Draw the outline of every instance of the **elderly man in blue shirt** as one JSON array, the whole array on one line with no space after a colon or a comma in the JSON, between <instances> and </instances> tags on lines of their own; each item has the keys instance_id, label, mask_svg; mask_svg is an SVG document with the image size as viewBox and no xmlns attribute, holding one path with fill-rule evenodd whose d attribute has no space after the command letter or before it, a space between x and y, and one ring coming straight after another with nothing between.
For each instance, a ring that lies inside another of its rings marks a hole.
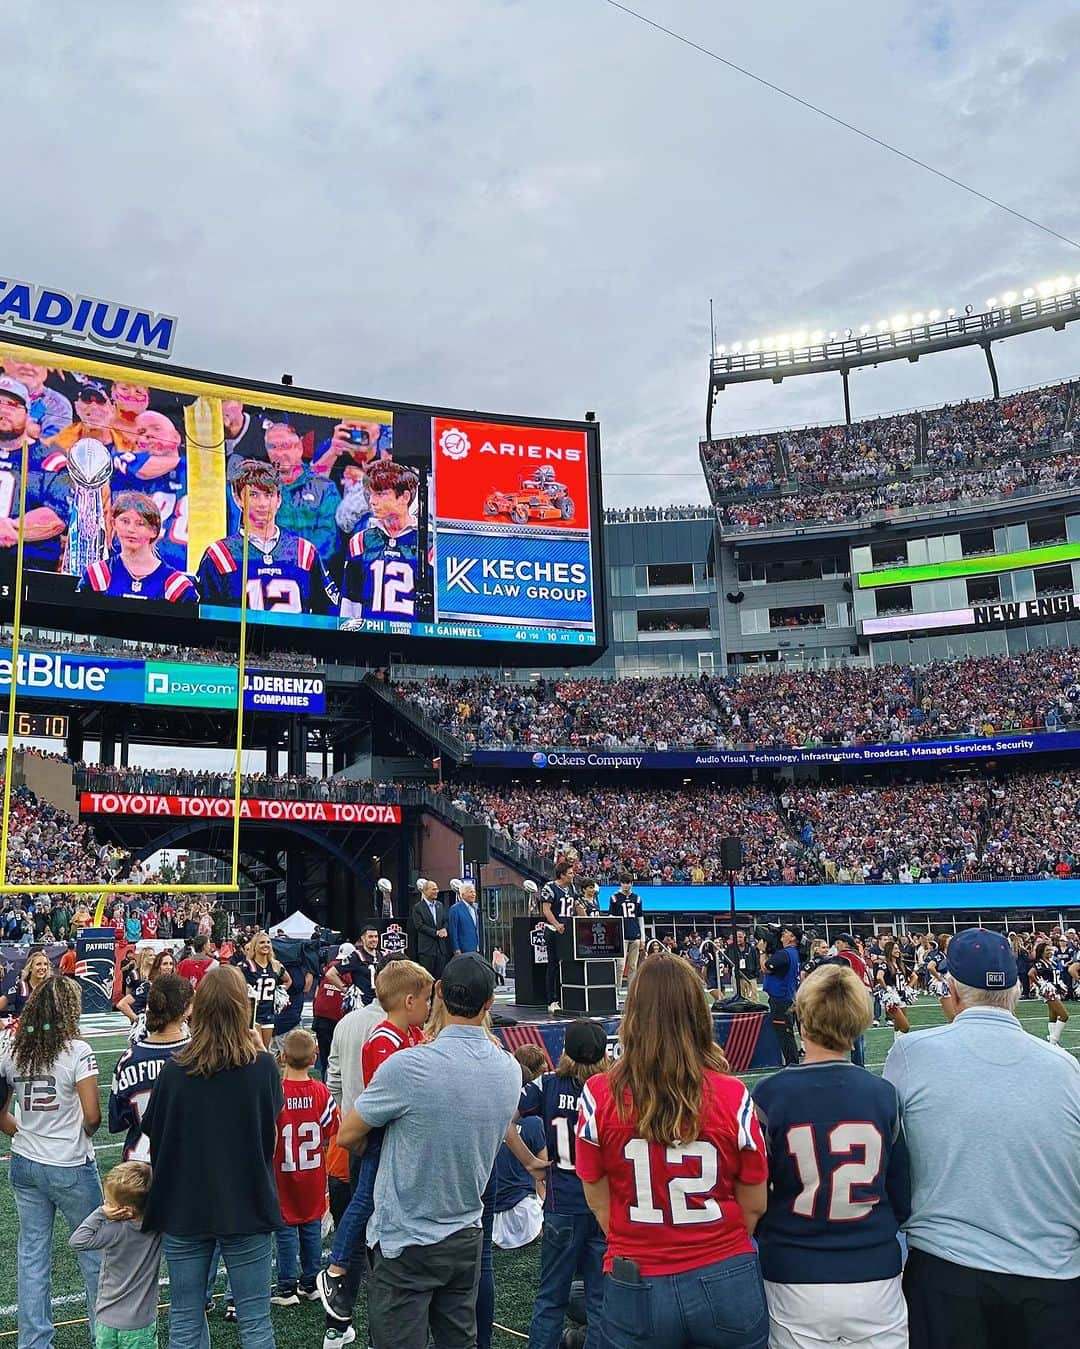
<instances>
[{"instance_id":1,"label":"elderly man in blue shirt","mask_svg":"<svg viewBox=\"0 0 1080 1349\"><path fill-rule=\"evenodd\" d=\"M1037 1349L1074 1338L1080 1318L1080 1066L1070 1054L1027 1033L1014 1015L1019 995L1017 964L1003 935L976 927L954 937L948 949L946 1010L950 1023L896 1039L883 1072L897 1090L911 1165L912 1213L904 1226L910 1251L905 1277L911 1349Z\"/></svg>"}]
</instances>

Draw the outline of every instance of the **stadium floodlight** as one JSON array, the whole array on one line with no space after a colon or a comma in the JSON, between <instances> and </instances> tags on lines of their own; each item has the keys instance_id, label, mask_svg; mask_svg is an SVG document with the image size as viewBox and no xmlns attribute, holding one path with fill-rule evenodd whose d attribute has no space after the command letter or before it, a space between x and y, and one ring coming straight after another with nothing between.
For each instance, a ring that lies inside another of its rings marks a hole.
<instances>
[{"instance_id":1,"label":"stadium floodlight","mask_svg":"<svg viewBox=\"0 0 1080 1349\"><path fill-rule=\"evenodd\" d=\"M891 321L891 326L893 331L901 331L909 328L909 320L907 315L900 314L893 317Z\"/></svg>"},{"instance_id":2,"label":"stadium floodlight","mask_svg":"<svg viewBox=\"0 0 1080 1349\"><path fill-rule=\"evenodd\" d=\"M790 335L785 333L778 336L776 340L778 350L789 350L791 347L791 340Z\"/></svg>"},{"instance_id":3,"label":"stadium floodlight","mask_svg":"<svg viewBox=\"0 0 1080 1349\"><path fill-rule=\"evenodd\" d=\"M924 316L922 312L917 312L912 315L911 321L912 326L921 326L924 321Z\"/></svg>"},{"instance_id":4,"label":"stadium floodlight","mask_svg":"<svg viewBox=\"0 0 1080 1349\"><path fill-rule=\"evenodd\" d=\"M928 318L931 323L937 322L941 316L941 311L937 309L931 309L928 314Z\"/></svg>"},{"instance_id":5,"label":"stadium floodlight","mask_svg":"<svg viewBox=\"0 0 1080 1349\"><path fill-rule=\"evenodd\" d=\"M888 332L890 326L888 320L883 319L878 321L877 326L878 332L883 333Z\"/></svg>"},{"instance_id":6,"label":"stadium floodlight","mask_svg":"<svg viewBox=\"0 0 1080 1349\"><path fill-rule=\"evenodd\" d=\"M824 341L825 334L824 334L823 330L814 330L810 335L810 343L817 345Z\"/></svg>"},{"instance_id":7,"label":"stadium floodlight","mask_svg":"<svg viewBox=\"0 0 1080 1349\"><path fill-rule=\"evenodd\" d=\"M997 308L998 304L996 297L991 297L987 299L986 304L988 310L993 310Z\"/></svg>"},{"instance_id":8,"label":"stadium floodlight","mask_svg":"<svg viewBox=\"0 0 1080 1349\"><path fill-rule=\"evenodd\" d=\"M725 354L726 349L724 344L720 344L717 348L717 355L722 356Z\"/></svg>"},{"instance_id":9,"label":"stadium floodlight","mask_svg":"<svg viewBox=\"0 0 1080 1349\"><path fill-rule=\"evenodd\" d=\"M956 310L953 308L948 308L946 311L946 319L952 319L956 314Z\"/></svg>"},{"instance_id":10,"label":"stadium floodlight","mask_svg":"<svg viewBox=\"0 0 1080 1349\"><path fill-rule=\"evenodd\" d=\"M1070 283L1068 276L1059 276L1056 280L1056 287L1057 293L1062 294L1072 289Z\"/></svg>"},{"instance_id":11,"label":"stadium floodlight","mask_svg":"<svg viewBox=\"0 0 1080 1349\"><path fill-rule=\"evenodd\" d=\"M1023 290L1022 295L1025 300L1029 300L1035 297L1036 292L1033 287L1028 287Z\"/></svg>"},{"instance_id":12,"label":"stadium floodlight","mask_svg":"<svg viewBox=\"0 0 1080 1349\"><path fill-rule=\"evenodd\" d=\"M1003 293L1002 301L1005 306L1010 306L1014 304L1018 298L1016 291L1010 290Z\"/></svg>"},{"instance_id":13,"label":"stadium floodlight","mask_svg":"<svg viewBox=\"0 0 1080 1349\"><path fill-rule=\"evenodd\" d=\"M1075 278L1075 282L1078 288L1079 286L1080 288L1080 274L1078 274Z\"/></svg>"},{"instance_id":14,"label":"stadium floodlight","mask_svg":"<svg viewBox=\"0 0 1080 1349\"><path fill-rule=\"evenodd\" d=\"M737 342L732 345L732 353L737 355L742 353L742 342Z\"/></svg>"},{"instance_id":15,"label":"stadium floodlight","mask_svg":"<svg viewBox=\"0 0 1080 1349\"><path fill-rule=\"evenodd\" d=\"M1040 298L1047 298L1054 293L1054 283L1050 280L1039 282L1036 288Z\"/></svg>"},{"instance_id":16,"label":"stadium floodlight","mask_svg":"<svg viewBox=\"0 0 1080 1349\"><path fill-rule=\"evenodd\" d=\"M759 349L760 343L756 338L747 343L747 353L757 353Z\"/></svg>"},{"instance_id":17,"label":"stadium floodlight","mask_svg":"<svg viewBox=\"0 0 1080 1349\"><path fill-rule=\"evenodd\" d=\"M974 311L974 306L970 304L966 304L964 307L964 311L965 315L970 316Z\"/></svg>"},{"instance_id":18,"label":"stadium floodlight","mask_svg":"<svg viewBox=\"0 0 1080 1349\"><path fill-rule=\"evenodd\" d=\"M871 331L871 326L867 323L863 323L860 327L860 335L865 336L869 335Z\"/></svg>"},{"instance_id":19,"label":"stadium floodlight","mask_svg":"<svg viewBox=\"0 0 1080 1349\"><path fill-rule=\"evenodd\" d=\"M792 344L793 348L800 348L806 346L808 338L805 330L801 330L792 335Z\"/></svg>"}]
</instances>

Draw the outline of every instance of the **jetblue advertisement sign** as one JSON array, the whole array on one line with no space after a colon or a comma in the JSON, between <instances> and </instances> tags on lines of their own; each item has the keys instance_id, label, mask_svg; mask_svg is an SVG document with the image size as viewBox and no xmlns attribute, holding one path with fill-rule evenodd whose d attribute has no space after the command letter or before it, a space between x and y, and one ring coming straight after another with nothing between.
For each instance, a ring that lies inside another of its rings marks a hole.
<instances>
[{"instance_id":1,"label":"jetblue advertisement sign","mask_svg":"<svg viewBox=\"0 0 1080 1349\"><path fill-rule=\"evenodd\" d=\"M16 280L0 279L0 321L16 327L88 341L100 345L168 357L171 353L177 324L175 317L60 290L47 288Z\"/></svg>"},{"instance_id":2,"label":"jetblue advertisement sign","mask_svg":"<svg viewBox=\"0 0 1080 1349\"><path fill-rule=\"evenodd\" d=\"M569 628L591 628L594 619L589 537L551 536L540 531L534 534L489 533L457 531L439 526L437 546L437 609L441 618L464 620L492 620Z\"/></svg>"},{"instance_id":3,"label":"jetblue advertisement sign","mask_svg":"<svg viewBox=\"0 0 1080 1349\"><path fill-rule=\"evenodd\" d=\"M234 669L195 664L117 659L106 657L21 650L18 655L17 697L59 698L77 702L104 702L154 706L232 708L236 705L238 672ZM322 676L256 671L245 671L245 711L325 712L325 683ZM0 697L6 696L10 688L12 665L10 647L0 649Z\"/></svg>"},{"instance_id":4,"label":"jetblue advertisement sign","mask_svg":"<svg viewBox=\"0 0 1080 1349\"><path fill-rule=\"evenodd\" d=\"M512 750L474 750L467 760L474 765L545 770L582 770L729 769L796 766L801 765L911 763L958 760L1080 749L1080 731L1026 732L960 740L930 741L854 747L786 747L746 749L622 751L559 749L544 751Z\"/></svg>"}]
</instances>

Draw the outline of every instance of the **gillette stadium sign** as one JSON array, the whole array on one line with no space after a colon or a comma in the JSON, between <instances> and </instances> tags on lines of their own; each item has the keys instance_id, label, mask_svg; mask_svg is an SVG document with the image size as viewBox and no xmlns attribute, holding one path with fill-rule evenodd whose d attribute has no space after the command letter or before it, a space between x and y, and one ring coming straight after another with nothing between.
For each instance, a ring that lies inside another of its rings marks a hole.
<instances>
[{"instance_id":1,"label":"gillette stadium sign","mask_svg":"<svg viewBox=\"0 0 1080 1349\"><path fill-rule=\"evenodd\" d=\"M144 706L235 709L238 699L238 671L233 668L190 663L131 660L20 649L17 664L17 697L59 698L69 702L125 703ZM325 711L325 679L320 675L298 674L253 670L244 672L244 706L247 711L304 712L320 714ZM0 649L0 698L9 692L12 672L11 648Z\"/></svg>"},{"instance_id":2,"label":"gillette stadium sign","mask_svg":"<svg viewBox=\"0 0 1080 1349\"><path fill-rule=\"evenodd\" d=\"M90 342L97 345L169 357L174 343L177 319L172 316L17 280L0 279L0 324Z\"/></svg>"}]
</instances>

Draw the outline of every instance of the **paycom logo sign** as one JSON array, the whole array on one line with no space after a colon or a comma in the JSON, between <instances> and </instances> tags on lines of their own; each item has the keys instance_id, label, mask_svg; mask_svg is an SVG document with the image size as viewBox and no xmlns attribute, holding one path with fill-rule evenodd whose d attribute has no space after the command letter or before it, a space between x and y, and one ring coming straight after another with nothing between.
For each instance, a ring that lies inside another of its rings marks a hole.
<instances>
[{"instance_id":1,"label":"paycom logo sign","mask_svg":"<svg viewBox=\"0 0 1080 1349\"><path fill-rule=\"evenodd\" d=\"M148 705L160 705L213 708L228 708L237 706L238 678L236 669L224 669L197 665L150 661L146 663L145 671L144 702Z\"/></svg>"}]
</instances>

